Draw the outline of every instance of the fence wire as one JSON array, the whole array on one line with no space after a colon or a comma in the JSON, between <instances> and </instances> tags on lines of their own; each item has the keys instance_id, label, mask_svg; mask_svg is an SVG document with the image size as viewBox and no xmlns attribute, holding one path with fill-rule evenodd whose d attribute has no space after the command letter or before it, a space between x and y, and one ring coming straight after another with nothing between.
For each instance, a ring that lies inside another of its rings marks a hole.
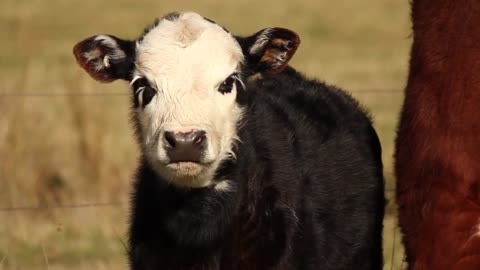
<instances>
[{"instance_id":1,"label":"fence wire","mask_svg":"<svg viewBox=\"0 0 480 270\"><path fill-rule=\"evenodd\" d=\"M35 211L55 209L82 209L86 208L109 207L119 207L128 205L128 202L124 201L118 201L114 202L99 202L89 203L67 204L48 205L26 206L0 207L0 213L8 213L22 211ZM397 230L399 229L396 223L394 223L392 232L393 236L392 245L390 248L390 255L391 257L389 262L390 266L390 270L393 270L395 265L396 248L397 240ZM386 193L395 191L395 188L386 188L385 191ZM402 265L399 269L403 269L404 260L402 260ZM1 264L0 262L0 270L1 268Z\"/></svg>"},{"instance_id":2,"label":"fence wire","mask_svg":"<svg viewBox=\"0 0 480 270\"><path fill-rule=\"evenodd\" d=\"M119 92L110 92L106 91L92 92L80 92L77 90L70 92L56 92L52 91L48 92L20 92L8 91L0 92L0 98L50 98L76 96L79 97L124 97L132 95L129 91ZM45 204L25 206L18 206L0 207L0 212L5 214L23 211L39 211L53 209L79 209L103 207L120 207L128 205L129 201L114 201L110 202L90 202L80 203L58 204ZM355 90L347 91L346 92L354 95L373 94L403 94L404 90L394 89L359 89ZM392 232L393 236L392 244L391 248L390 269L394 269L396 252L397 235L398 226L394 223ZM395 188L387 187L389 188L385 188L385 193L391 193L395 192ZM403 269L404 259L403 262L399 269ZM4 257L0 263L0 270L3 261ZM389 175L387 172L385 176Z\"/></svg>"},{"instance_id":3,"label":"fence wire","mask_svg":"<svg viewBox=\"0 0 480 270\"><path fill-rule=\"evenodd\" d=\"M98 202L70 204L59 204L53 205L45 204L30 206L18 206L4 207L0 207L0 213L3 212L27 211L36 211L52 209L64 209L81 208L104 207L118 207L128 205L128 201L118 201L116 202ZM393 192L396 190L392 188L388 188L384 190L387 193Z\"/></svg>"},{"instance_id":4,"label":"fence wire","mask_svg":"<svg viewBox=\"0 0 480 270\"><path fill-rule=\"evenodd\" d=\"M0 207L0 212L5 212L26 211L37 211L51 209L64 209L81 208L104 207L119 207L127 204L127 202L94 202L92 203L65 204L49 205L48 204L32 206L22 206L4 207Z\"/></svg>"}]
</instances>

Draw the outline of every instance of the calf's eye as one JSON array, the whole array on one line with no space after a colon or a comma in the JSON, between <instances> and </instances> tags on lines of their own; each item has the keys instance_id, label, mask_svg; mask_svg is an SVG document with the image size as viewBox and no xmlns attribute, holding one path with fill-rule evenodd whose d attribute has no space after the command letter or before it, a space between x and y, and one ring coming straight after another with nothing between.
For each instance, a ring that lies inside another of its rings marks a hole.
<instances>
[{"instance_id":1,"label":"calf's eye","mask_svg":"<svg viewBox=\"0 0 480 270\"><path fill-rule=\"evenodd\" d=\"M218 91L223 94L226 94L231 92L233 88L233 85L235 81L234 75L230 76L219 86Z\"/></svg>"},{"instance_id":2,"label":"calf's eye","mask_svg":"<svg viewBox=\"0 0 480 270\"><path fill-rule=\"evenodd\" d=\"M152 99L155 96L156 92L155 90L150 87L146 86L144 87L140 87L137 91L137 98L139 106L145 107Z\"/></svg>"}]
</instances>

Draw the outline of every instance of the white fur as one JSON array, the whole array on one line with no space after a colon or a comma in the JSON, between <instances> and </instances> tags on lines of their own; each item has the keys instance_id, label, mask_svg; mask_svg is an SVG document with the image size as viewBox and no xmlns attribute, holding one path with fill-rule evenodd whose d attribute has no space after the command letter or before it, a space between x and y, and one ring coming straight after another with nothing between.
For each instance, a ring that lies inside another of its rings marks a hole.
<instances>
[{"instance_id":1,"label":"white fur","mask_svg":"<svg viewBox=\"0 0 480 270\"><path fill-rule=\"evenodd\" d=\"M104 35L100 35L96 37L95 36L95 41L100 41L101 44L111 48L114 49L113 53L108 56L111 58L117 60L125 58L126 56L124 51L120 49L118 44L114 39L109 36Z\"/></svg>"},{"instance_id":2,"label":"white fur","mask_svg":"<svg viewBox=\"0 0 480 270\"><path fill-rule=\"evenodd\" d=\"M132 85L136 82L134 81L138 81L137 80L142 78L142 76L141 76L137 74L138 75L135 75L129 84L130 87L132 87Z\"/></svg>"},{"instance_id":3,"label":"white fur","mask_svg":"<svg viewBox=\"0 0 480 270\"><path fill-rule=\"evenodd\" d=\"M94 40L99 42L103 45L113 49L113 51L111 54L102 56L101 51L97 50L88 51L82 54L84 58L85 58L87 62L93 61L94 70L99 71L103 69L111 66L110 60L120 60L126 58L125 52L119 48L118 43L114 39L109 36L103 35L98 35Z\"/></svg>"},{"instance_id":4,"label":"white fur","mask_svg":"<svg viewBox=\"0 0 480 270\"><path fill-rule=\"evenodd\" d=\"M206 20L196 13L183 13L175 21L163 20L139 41L136 48L136 70L131 84L140 77L145 77L158 92L147 106L136 110L136 114L139 119L143 141L143 150L151 163L162 176L175 185L191 187L201 187L215 184L214 174L221 161L232 156L232 146L237 139L236 128L243 110L235 103L236 91L235 85L231 93L221 94L218 90L219 85L230 75L234 73L243 59L241 48L233 36L221 27ZM164 131L177 131L186 129L206 130L208 146L203 160L199 163L184 162L170 165L162 140Z\"/></svg>"},{"instance_id":5,"label":"white fur","mask_svg":"<svg viewBox=\"0 0 480 270\"><path fill-rule=\"evenodd\" d=\"M265 29L258 37L255 43L250 47L249 52L251 54L255 54L257 53L265 47L267 42L271 39L270 38L271 33L273 30L269 28L270 29Z\"/></svg>"},{"instance_id":6,"label":"white fur","mask_svg":"<svg viewBox=\"0 0 480 270\"><path fill-rule=\"evenodd\" d=\"M226 192L231 191L231 190L233 187L229 180L223 180L214 185L215 190L220 191Z\"/></svg>"},{"instance_id":7,"label":"white fur","mask_svg":"<svg viewBox=\"0 0 480 270\"><path fill-rule=\"evenodd\" d=\"M477 221L477 223L474 227L474 232L473 236L478 237L480 237L480 217Z\"/></svg>"},{"instance_id":8,"label":"white fur","mask_svg":"<svg viewBox=\"0 0 480 270\"><path fill-rule=\"evenodd\" d=\"M471 241L475 239L480 237L480 218L479 218L472 228L473 233L471 235L467 241L465 243L463 247L463 249L467 248Z\"/></svg>"}]
</instances>

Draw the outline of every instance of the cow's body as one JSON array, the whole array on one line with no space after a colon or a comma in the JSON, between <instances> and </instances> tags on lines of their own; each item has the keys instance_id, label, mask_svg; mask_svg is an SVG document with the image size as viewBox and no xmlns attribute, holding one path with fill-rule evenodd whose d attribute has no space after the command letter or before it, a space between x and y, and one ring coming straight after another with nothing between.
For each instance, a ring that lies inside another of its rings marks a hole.
<instances>
[{"instance_id":1,"label":"cow's body","mask_svg":"<svg viewBox=\"0 0 480 270\"><path fill-rule=\"evenodd\" d=\"M403 240L410 270L480 270L480 59L480 2L476 0L455 1L441 0L434 1L414 0L412 4L412 14L414 38L411 54L410 70L404 105L396 142L397 201L399 206L399 223L403 233Z\"/></svg>"},{"instance_id":2,"label":"cow's body","mask_svg":"<svg viewBox=\"0 0 480 270\"><path fill-rule=\"evenodd\" d=\"M381 149L377 136L367 115L352 98L339 89L307 79L286 65L298 45L299 40L295 33L285 29L269 28L247 38L234 37L223 29L195 14L170 14L147 31L145 36L134 43L107 36L92 37L75 46L76 59L94 78L105 81L120 78L129 80L133 90L134 120L142 152L142 157L134 188L129 252L131 268L135 270L184 269L264 270L273 269L289 269L369 270L382 268L382 249L381 238L384 207Z\"/></svg>"}]
</instances>

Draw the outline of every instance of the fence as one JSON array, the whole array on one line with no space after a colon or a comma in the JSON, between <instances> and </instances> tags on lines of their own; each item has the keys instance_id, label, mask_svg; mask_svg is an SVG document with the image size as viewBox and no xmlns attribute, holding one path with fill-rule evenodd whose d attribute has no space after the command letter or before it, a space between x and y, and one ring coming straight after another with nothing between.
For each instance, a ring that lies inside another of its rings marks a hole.
<instances>
[{"instance_id":1,"label":"fence","mask_svg":"<svg viewBox=\"0 0 480 270\"><path fill-rule=\"evenodd\" d=\"M112 202L91 202L83 203L61 204L22 205L14 205L9 207L5 207L0 206L0 214L7 214L12 212L25 211L36 211L52 209L79 209L105 207L119 207L128 205L128 201L116 201ZM93 93L75 92L64 93L62 92L30 92L16 93L12 91L0 93L0 98L48 98L72 96L92 97L105 96L128 96L132 94L127 91L123 92L97 92ZM385 262L386 265L384 269L394 270L394 264L395 256L401 256L396 254L397 233L398 227L394 224L392 232L392 247L384 247L384 249L390 249L391 253L391 258L390 262ZM403 94L403 90L393 89L365 89L361 90L348 91L355 95L390 94ZM393 188L386 188L385 191L388 194L393 194L396 190ZM2 267L3 259L0 263L0 269L4 269ZM387 267L389 263L391 267ZM400 269L403 267L403 262L402 265ZM392 175L387 173L386 175Z\"/></svg>"}]
</instances>

